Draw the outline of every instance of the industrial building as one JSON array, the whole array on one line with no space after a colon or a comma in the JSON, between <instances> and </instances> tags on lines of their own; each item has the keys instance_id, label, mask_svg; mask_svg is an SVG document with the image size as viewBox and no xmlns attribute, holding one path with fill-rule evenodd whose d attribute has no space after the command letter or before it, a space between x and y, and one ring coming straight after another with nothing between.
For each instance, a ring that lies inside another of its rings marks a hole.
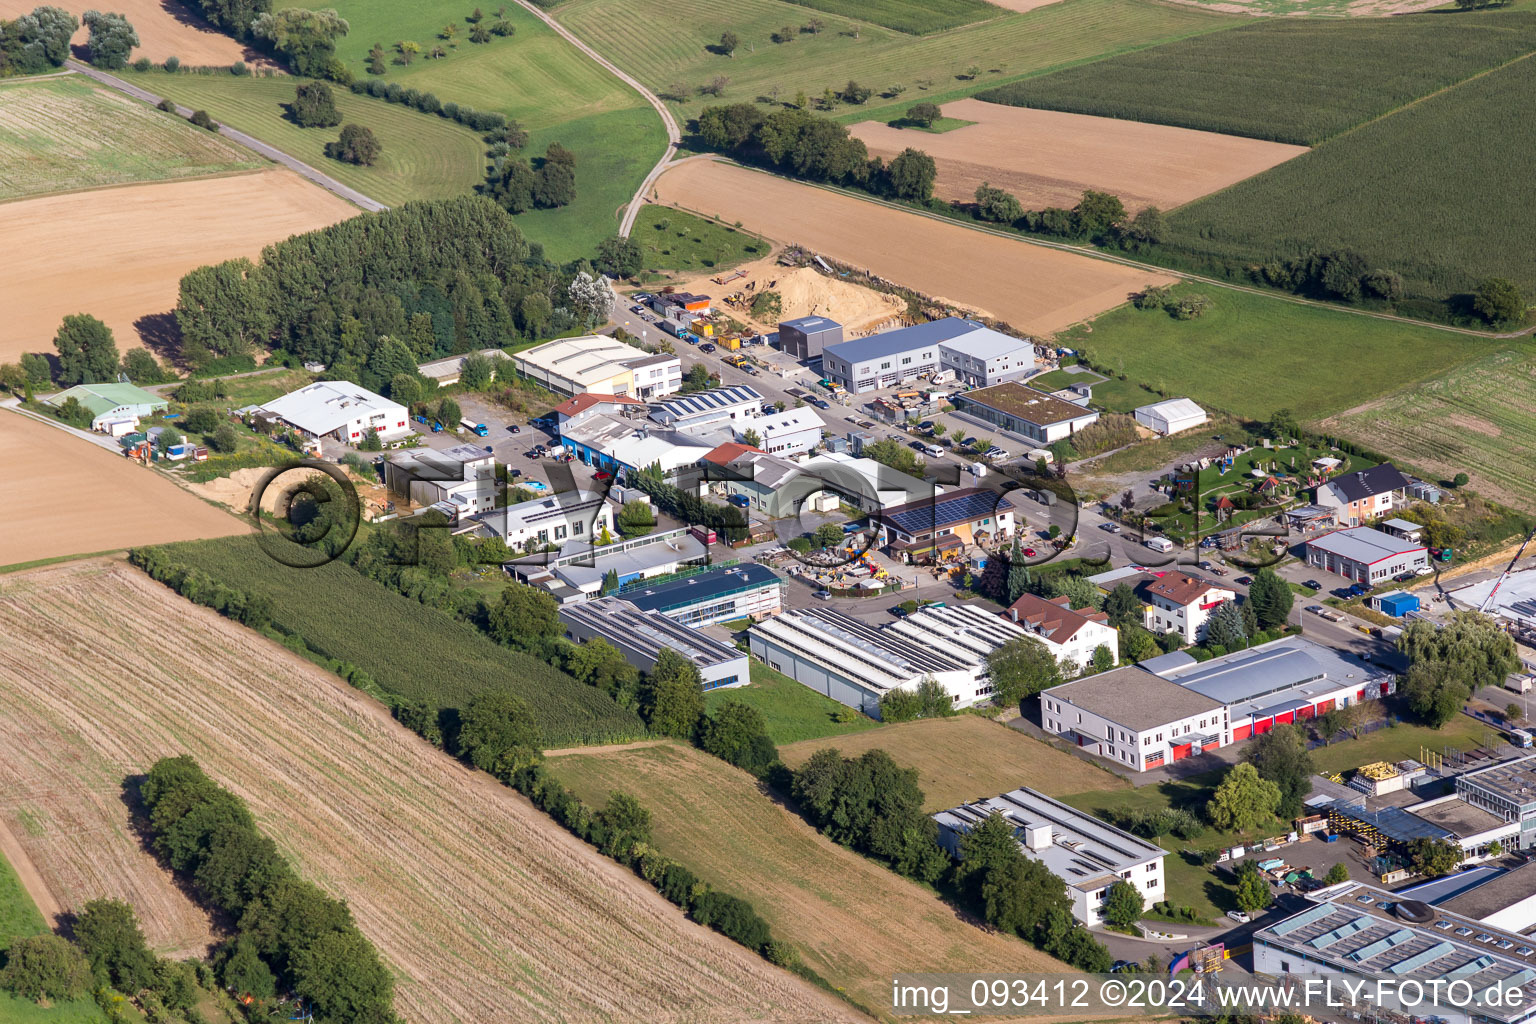
<instances>
[{"instance_id":1,"label":"industrial building","mask_svg":"<svg viewBox=\"0 0 1536 1024\"><path fill-rule=\"evenodd\" d=\"M856 394L894 386L941 369L940 344L983 327L978 323L953 317L880 333L827 346L822 353L822 369L825 376Z\"/></svg>"},{"instance_id":2,"label":"industrial building","mask_svg":"<svg viewBox=\"0 0 1536 1024\"><path fill-rule=\"evenodd\" d=\"M568 421L560 427L561 445L577 460L596 469L613 473L626 473L657 465L665 475L671 475L684 468L693 466L716 446L707 440L648 421L606 414L596 414Z\"/></svg>"},{"instance_id":3,"label":"industrial building","mask_svg":"<svg viewBox=\"0 0 1536 1024\"><path fill-rule=\"evenodd\" d=\"M1476 920L1483 924L1514 933L1523 933L1536 926L1536 862L1528 862L1520 866L1503 872L1488 868L1480 869L1491 872L1492 877L1437 904L1442 910ZM1525 944L1532 945L1528 937Z\"/></svg>"},{"instance_id":4,"label":"industrial building","mask_svg":"<svg viewBox=\"0 0 1536 1024\"><path fill-rule=\"evenodd\" d=\"M495 459L492 453L480 447L466 444L440 450L428 448L410 449L391 454L383 464L385 485L391 493L419 506L444 504L453 508L455 519L492 511L502 487L495 479Z\"/></svg>"},{"instance_id":5,"label":"industrial building","mask_svg":"<svg viewBox=\"0 0 1536 1024\"><path fill-rule=\"evenodd\" d=\"M348 381L319 381L260 406L258 412L308 436L316 438L330 437L341 442L354 445L362 441L367 430L374 430L384 442L401 437L410 432L408 410L403 406Z\"/></svg>"},{"instance_id":6,"label":"industrial building","mask_svg":"<svg viewBox=\"0 0 1536 1024\"><path fill-rule=\"evenodd\" d=\"M805 361L820 358L826 347L843 343L844 337L842 325L831 319L819 316L807 316L780 322L778 328L779 348L786 354L800 361Z\"/></svg>"},{"instance_id":7,"label":"industrial building","mask_svg":"<svg viewBox=\"0 0 1536 1024\"><path fill-rule=\"evenodd\" d=\"M1369 585L1374 585L1402 573L1429 567L1429 553L1421 543L1368 527L1356 526L1321 535L1306 541L1306 560L1309 565Z\"/></svg>"},{"instance_id":8,"label":"industrial building","mask_svg":"<svg viewBox=\"0 0 1536 1024\"><path fill-rule=\"evenodd\" d=\"M1201 407L1188 398L1174 398L1136 408L1133 413L1137 422L1161 435L1170 435L1194 428L1208 422L1209 416Z\"/></svg>"},{"instance_id":9,"label":"industrial building","mask_svg":"<svg viewBox=\"0 0 1536 1024\"><path fill-rule=\"evenodd\" d=\"M1041 695L1043 727L1086 749L1140 772L1271 731L1276 725L1308 719L1328 711L1395 692L1395 674L1359 659L1297 636L1291 636L1199 663L1186 652L1176 652L1052 688Z\"/></svg>"},{"instance_id":10,"label":"industrial building","mask_svg":"<svg viewBox=\"0 0 1536 1024\"><path fill-rule=\"evenodd\" d=\"M1147 906L1163 901L1165 891L1163 863L1167 851L1035 790L1022 788L1000 795L933 814L940 830L940 841L951 854L959 858L961 837L993 814L1001 814L1012 828L1025 857L1038 862L1066 883L1074 917L1086 927L1103 925L1103 904L1111 887L1122 880L1134 888Z\"/></svg>"},{"instance_id":11,"label":"industrial building","mask_svg":"<svg viewBox=\"0 0 1536 1024\"><path fill-rule=\"evenodd\" d=\"M674 354L651 355L623 342L604 336L584 336L555 341L516 353L513 358L518 373L559 394L570 396L586 393L609 395L630 395L645 401L673 394L681 388L681 360Z\"/></svg>"},{"instance_id":12,"label":"industrial building","mask_svg":"<svg viewBox=\"0 0 1536 1024\"><path fill-rule=\"evenodd\" d=\"M621 589L617 596L640 610L659 614L691 628L740 619L775 615L783 608L784 581L766 565L748 564L708 569L659 583L640 582Z\"/></svg>"},{"instance_id":13,"label":"industrial building","mask_svg":"<svg viewBox=\"0 0 1536 1024\"><path fill-rule=\"evenodd\" d=\"M1032 341L1009 336L979 325L975 329L941 342L939 348L941 369L952 372L959 382L969 387L980 388L1025 378L1034 373L1036 366L1035 349Z\"/></svg>"},{"instance_id":14,"label":"industrial building","mask_svg":"<svg viewBox=\"0 0 1536 1024\"><path fill-rule=\"evenodd\" d=\"M984 533L997 540L1011 536L1014 525L1013 502L1001 493L980 487L968 487L944 494L879 509L871 514L872 525L877 529L877 543L895 556L910 561L930 561L946 553L961 550Z\"/></svg>"},{"instance_id":15,"label":"industrial building","mask_svg":"<svg viewBox=\"0 0 1536 1024\"><path fill-rule=\"evenodd\" d=\"M563 606L558 613L568 639L582 644L600 636L624 655L627 661L644 672L651 672L664 648L675 651L698 667L703 689L708 690L745 684L750 681L748 655L732 646L657 613L640 610L616 597L605 597L593 601Z\"/></svg>"},{"instance_id":16,"label":"industrial building","mask_svg":"<svg viewBox=\"0 0 1536 1024\"><path fill-rule=\"evenodd\" d=\"M1279 977L1329 975L1366 979L1387 978L1397 981L1396 992L1413 992L1402 983L1459 980L1474 997L1475 1006L1455 1005L1450 999L1436 1003L1432 987L1422 986L1423 1002L1401 1005L1388 995L1378 1008L1422 1018L1431 1013L1448 1024L1516 1024L1536 1018L1536 943L1528 937L1364 883L1348 882L1307 895L1314 905L1253 933L1253 963L1257 973ZM1521 988L1519 1000L1491 998L1493 991Z\"/></svg>"},{"instance_id":17,"label":"industrial building","mask_svg":"<svg viewBox=\"0 0 1536 1024\"><path fill-rule=\"evenodd\" d=\"M665 426L682 431L700 431L730 427L738 431L760 416L765 397L750 385L733 385L685 395L678 395L652 405L649 418Z\"/></svg>"},{"instance_id":18,"label":"industrial building","mask_svg":"<svg viewBox=\"0 0 1536 1024\"><path fill-rule=\"evenodd\" d=\"M608 545L574 542L564 545L558 553L546 553L532 558L506 563L504 570L524 582L545 589L563 604L599 596L611 571L621 586L635 581L673 574L689 566L705 564L708 558L707 546L684 529L680 528L618 541Z\"/></svg>"},{"instance_id":19,"label":"industrial building","mask_svg":"<svg viewBox=\"0 0 1536 1024\"><path fill-rule=\"evenodd\" d=\"M436 382L439 387L447 386L458 383L463 366L470 355L476 354L506 366L507 355L502 349L489 348L480 350L476 353L466 353L420 364L417 369L421 376Z\"/></svg>"},{"instance_id":20,"label":"industrial building","mask_svg":"<svg viewBox=\"0 0 1536 1024\"><path fill-rule=\"evenodd\" d=\"M974 650L985 634L972 631L970 643L938 644L932 631L924 628L919 635L892 625L877 627L829 607L787 611L753 627L748 636L751 653L778 672L878 719L880 698L894 689L915 690L925 679L932 678L948 692L955 707L966 707L987 698L992 691L985 673L985 657ZM996 623L1008 624L999 617L981 612L988 622L984 628L1000 636Z\"/></svg>"},{"instance_id":21,"label":"industrial building","mask_svg":"<svg viewBox=\"0 0 1536 1024\"><path fill-rule=\"evenodd\" d=\"M1518 848L1522 850L1536 850L1536 756L1528 756L1460 774L1456 780L1456 795L1469 804L1487 811L1507 822L1518 823Z\"/></svg>"},{"instance_id":22,"label":"industrial building","mask_svg":"<svg viewBox=\"0 0 1536 1024\"><path fill-rule=\"evenodd\" d=\"M821 443L825 424L812 408L797 408L761 416L736 429L738 437L743 436L746 430L754 431L758 435L761 449L770 454L788 457L808 451Z\"/></svg>"},{"instance_id":23,"label":"industrial building","mask_svg":"<svg viewBox=\"0 0 1536 1024\"><path fill-rule=\"evenodd\" d=\"M1098 420L1099 413L1084 406L1049 395L1017 382L1009 382L954 395L952 399L958 411L977 417L1002 429L1022 436L1037 444L1048 445L1066 438Z\"/></svg>"},{"instance_id":24,"label":"industrial building","mask_svg":"<svg viewBox=\"0 0 1536 1024\"><path fill-rule=\"evenodd\" d=\"M56 409L71 399L75 400L92 416L91 429L120 436L136 428L141 417L151 416L168 408L167 400L129 383L114 382L76 385L40 401Z\"/></svg>"},{"instance_id":25,"label":"industrial building","mask_svg":"<svg viewBox=\"0 0 1536 1024\"><path fill-rule=\"evenodd\" d=\"M538 498L488 512L478 518L488 531L506 542L508 546L541 549L549 546L562 547L571 542L600 543L605 533L611 536L614 530L612 507L601 493L577 490Z\"/></svg>"}]
</instances>

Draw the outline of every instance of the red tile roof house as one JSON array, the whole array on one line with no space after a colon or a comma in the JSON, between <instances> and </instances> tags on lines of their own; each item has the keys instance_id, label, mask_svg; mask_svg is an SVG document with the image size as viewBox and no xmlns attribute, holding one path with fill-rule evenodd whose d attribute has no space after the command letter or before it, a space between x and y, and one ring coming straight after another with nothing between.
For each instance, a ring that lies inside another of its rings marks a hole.
<instances>
[{"instance_id":1,"label":"red tile roof house","mask_svg":"<svg viewBox=\"0 0 1536 1024\"><path fill-rule=\"evenodd\" d=\"M1235 592L1204 579L1176 571L1171 571L1139 589L1139 593L1149 603L1145 613L1145 628L1158 633L1175 633L1182 637L1187 645L1204 639L1209 618L1220 604L1235 599Z\"/></svg>"},{"instance_id":2,"label":"red tile roof house","mask_svg":"<svg viewBox=\"0 0 1536 1024\"><path fill-rule=\"evenodd\" d=\"M1095 650L1102 644L1118 659L1118 630L1108 625L1107 615L1101 611L1080 611L1071 609L1066 596L1050 600L1031 594L1024 594L1003 613L1004 617L1029 630L1033 638L1043 643L1069 675L1080 672L1090 664Z\"/></svg>"}]
</instances>

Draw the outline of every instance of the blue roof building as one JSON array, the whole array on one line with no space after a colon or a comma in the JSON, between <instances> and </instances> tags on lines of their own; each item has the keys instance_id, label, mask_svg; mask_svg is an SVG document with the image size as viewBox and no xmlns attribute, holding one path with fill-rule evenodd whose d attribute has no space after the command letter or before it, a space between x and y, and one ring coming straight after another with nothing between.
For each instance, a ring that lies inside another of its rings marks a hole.
<instances>
[{"instance_id":1,"label":"blue roof building","mask_svg":"<svg viewBox=\"0 0 1536 1024\"><path fill-rule=\"evenodd\" d=\"M617 596L641 611L654 612L687 626L697 627L749 617L775 614L782 609L784 582L770 569L757 563L711 569L660 583L638 582L620 591Z\"/></svg>"},{"instance_id":2,"label":"blue roof building","mask_svg":"<svg viewBox=\"0 0 1536 1024\"><path fill-rule=\"evenodd\" d=\"M822 354L824 374L855 394L893 386L941 369L940 344L985 328L981 323L954 317L942 319L826 346Z\"/></svg>"}]
</instances>

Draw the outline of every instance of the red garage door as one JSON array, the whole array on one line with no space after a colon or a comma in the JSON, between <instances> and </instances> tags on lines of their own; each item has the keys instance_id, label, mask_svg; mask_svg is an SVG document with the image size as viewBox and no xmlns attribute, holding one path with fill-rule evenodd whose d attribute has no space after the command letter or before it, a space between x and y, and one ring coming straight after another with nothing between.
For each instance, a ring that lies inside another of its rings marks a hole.
<instances>
[{"instance_id":1,"label":"red garage door","mask_svg":"<svg viewBox=\"0 0 1536 1024\"><path fill-rule=\"evenodd\" d=\"M1177 760L1191 756L1192 748L1192 744L1183 744L1181 745L1175 745L1172 749L1172 754L1173 760Z\"/></svg>"},{"instance_id":2,"label":"red garage door","mask_svg":"<svg viewBox=\"0 0 1536 1024\"><path fill-rule=\"evenodd\" d=\"M1311 705L1307 705L1297 710L1297 714L1298 720L1312 718L1315 712L1315 708Z\"/></svg>"},{"instance_id":3,"label":"red garage door","mask_svg":"<svg viewBox=\"0 0 1536 1024\"><path fill-rule=\"evenodd\" d=\"M1335 709L1335 701L1332 699L1318 703L1315 710L1317 715L1323 715Z\"/></svg>"},{"instance_id":4,"label":"red garage door","mask_svg":"<svg viewBox=\"0 0 1536 1024\"><path fill-rule=\"evenodd\" d=\"M1237 742L1249 738L1252 730L1251 725L1246 724L1238 726L1234 726L1232 730L1232 741Z\"/></svg>"},{"instance_id":5,"label":"red garage door","mask_svg":"<svg viewBox=\"0 0 1536 1024\"><path fill-rule=\"evenodd\" d=\"M1275 720L1276 724L1289 724L1293 722L1294 716L1294 711L1288 711L1276 715Z\"/></svg>"},{"instance_id":6,"label":"red garage door","mask_svg":"<svg viewBox=\"0 0 1536 1024\"><path fill-rule=\"evenodd\" d=\"M1145 766L1148 770L1163 766L1164 762L1164 755L1160 753L1148 755L1145 761Z\"/></svg>"},{"instance_id":7,"label":"red garage door","mask_svg":"<svg viewBox=\"0 0 1536 1024\"><path fill-rule=\"evenodd\" d=\"M1365 700L1365 689L1361 687L1357 692L1355 697L1356 701Z\"/></svg>"},{"instance_id":8,"label":"red garage door","mask_svg":"<svg viewBox=\"0 0 1536 1024\"><path fill-rule=\"evenodd\" d=\"M1256 736L1264 734L1272 730L1274 723L1273 717L1260 720L1255 720L1252 729L1252 734Z\"/></svg>"}]
</instances>

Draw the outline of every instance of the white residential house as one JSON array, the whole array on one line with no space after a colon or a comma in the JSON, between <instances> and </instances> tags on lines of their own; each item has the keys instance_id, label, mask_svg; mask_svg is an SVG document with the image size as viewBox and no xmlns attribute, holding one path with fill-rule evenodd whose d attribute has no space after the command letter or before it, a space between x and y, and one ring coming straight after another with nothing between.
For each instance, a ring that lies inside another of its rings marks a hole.
<instances>
[{"instance_id":1,"label":"white residential house","mask_svg":"<svg viewBox=\"0 0 1536 1024\"><path fill-rule=\"evenodd\" d=\"M1316 487L1314 504L1334 510L1339 526L1357 526L1385 515L1406 505L1410 480L1389 462L1377 466L1343 475Z\"/></svg>"},{"instance_id":2,"label":"white residential house","mask_svg":"<svg viewBox=\"0 0 1536 1024\"><path fill-rule=\"evenodd\" d=\"M737 426L737 439L744 437L746 430L755 431L760 441L759 447L766 453L786 458L809 450L821 442L825 424L812 408L797 408L762 416Z\"/></svg>"},{"instance_id":3,"label":"white residential house","mask_svg":"<svg viewBox=\"0 0 1536 1024\"><path fill-rule=\"evenodd\" d=\"M1076 674L1091 664L1094 651L1102 644L1118 659L1118 631L1109 625L1105 613L1098 611L1076 611L1070 608L1069 599L1063 596L1050 600L1031 594L1024 594L1003 613L1006 619L1024 628L1030 637L1042 643L1068 674Z\"/></svg>"},{"instance_id":4,"label":"white residential house","mask_svg":"<svg viewBox=\"0 0 1536 1024\"><path fill-rule=\"evenodd\" d=\"M613 506L599 493L586 491L573 491L542 497L493 511L479 518L485 527L512 547L544 548L551 545L559 547L569 543L600 544L614 533Z\"/></svg>"},{"instance_id":5,"label":"white residential house","mask_svg":"<svg viewBox=\"0 0 1536 1024\"><path fill-rule=\"evenodd\" d=\"M347 381L319 381L267 403L259 409L312 438L330 437L348 444L356 444L362 441L367 430L374 429L385 442L410 433L408 411L401 405Z\"/></svg>"},{"instance_id":6,"label":"white residential house","mask_svg":"<svg viewBox=\"0 0 1536 1024\"><path fill-rule=\"evenodd\" d=\"M1140 589L1139 594L1147 604L1145 615L1145 628L1157 633L1174 633L1182 637L1186 644L1198 643L1205 638L1210 617L1221 604L1235 599L1235 592L1203 579L1176 571L1170 571Z\"/></svg>"}]
</instances>

